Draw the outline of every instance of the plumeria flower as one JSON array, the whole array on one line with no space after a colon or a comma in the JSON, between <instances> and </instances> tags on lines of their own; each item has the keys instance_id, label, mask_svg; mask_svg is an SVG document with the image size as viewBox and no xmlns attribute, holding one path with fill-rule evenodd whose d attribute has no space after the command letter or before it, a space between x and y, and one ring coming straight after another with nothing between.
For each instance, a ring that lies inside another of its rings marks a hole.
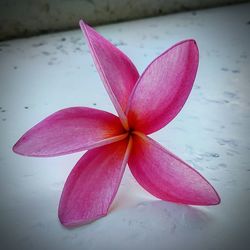
<instances>
[{"instance_id":1,"label":"plumeria flower","mask_svg":"<svg viewBox=\"0 0 250 250\"><path fill-rule=\"evenodd\" d=\"M22 155L40 157L59 156L84 150L88 150L77 163L68 177L61 196L58 213L61 223L66 226L86 224L106 215L119 187L127 162L133 175L140 185L150 193L159 199L183 204L196 205L215 205L220 203L220 198L215 190L208 181L189 165L152 139L148 135L162 128L172 120L178 114L188 97L193 85L197 70L199 57L196 42L192 40L186 40L178 43L152 61L140 77L136 68L128 57L84 22L80 20L80 26L86 38L97 69L119 117L107 112L87 107L72 107L61 110L51 115L36 125L23 135L13 147L14 152Z\"/></svg>"}]
</instances>

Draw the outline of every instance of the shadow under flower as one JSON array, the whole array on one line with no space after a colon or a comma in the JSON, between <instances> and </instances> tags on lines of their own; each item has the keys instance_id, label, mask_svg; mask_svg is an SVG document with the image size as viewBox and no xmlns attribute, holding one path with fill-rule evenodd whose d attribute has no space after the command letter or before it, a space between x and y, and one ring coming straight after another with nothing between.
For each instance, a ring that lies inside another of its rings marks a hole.
<instances>
[{"instance_id":1,"label":"shadow under flower","mask_svg":"<svg viewBox=\"0 0 250 250\"><path fill-rule=\"evenodd\" d=\"M197 207L187 206L188 205L177 204L159 200L147 201L140 202L136 205L130 208L118 211L118 210L112 212L112 214L122 217L123 224L128 224L128 226L138 226L138 229L144 228L145 229L153 228L157 228L161 231L169 232L171 234L177 231L196 230L200 230L204 228L209 224L212 219L207 214Z\"/></svg>"},{"instance_id":2,"label":"shadow under flower","mask_svg":"<svg viewBox=\"0 0 250 250\"><path fill-rule=\"evenodd\" d=\"M213 220L210 215L204 212L199 208L172 203L159 200L149 200L140 202L129 207L119 206L119 203L112 207L112 212L109 212L107 216L95 222L90 224L86 227L76 229L83 233L88 245L92 247L91 249L101 249L104 245L106 249L117 249L121 250L129 249L133 250L148 249L201 249L203 242L202 236L204 232L208 232Z\"/></svg>"},{"instance_id":3,"label":"shadow under flower","mask_svg":"<svg viewBox=\"0 0 250 250\"><path fill-rule=\"evenodd\" d=\"M108 249L112 250L115 249L123 250L128 249L135 250L146 249L200 249L204 243L204 235L210 231L213 220L212 214L206 212L203 208L173 203L160 200L157 200L147 193L127 176L126 176L112 205L107 216L86 225L80 225L80 227L72 227L73 230L69 230L70 234L77 234L82 239L81 244L82 246L93 249ZM131 185L126 185L128 180Z\"/></svg>"}]
</instances>

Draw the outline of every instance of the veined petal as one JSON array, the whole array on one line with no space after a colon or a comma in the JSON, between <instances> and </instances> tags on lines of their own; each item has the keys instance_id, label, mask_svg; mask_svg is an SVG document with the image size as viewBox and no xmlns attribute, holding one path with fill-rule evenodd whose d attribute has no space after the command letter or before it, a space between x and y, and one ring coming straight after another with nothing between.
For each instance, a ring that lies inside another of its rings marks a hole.
<instances>
[{"instance_id":1,"label":"veined petal","mask_svg":"<svg viewBox=\"0 0 250 250\"><path fill-rule=\"evenodd\" d=\"M200 174L180 159L165 149L155 141L144 135L140 135L139 133L133 136L133 146L128 163L132 173L141 186L153 195L163 200L165 200L178 203L194 205L215 205L220 203L220 199L215 190L208 181L203 178Z\"/></svg>"},{"instance_id":2,"label":"veined petal","mask_svg":"<svg viewBox=\"0 0 250 250\"><path fill-rule=\"evenodd\" d=\"M124 113L127 106L128 99L134 87L139 76L136 68L128 57L112 44L93 29L81 20L80 22L80 26L85 35L88 42L91 53L98 71L106 89L125 127L128 128L127 123L127 119Z\"/></svg>"},{"instance_id":3,"label":"veined petal","mask_svg":"<svg viewBox=\"0 0 250 250\"><path fill-rule=\"evenodd\" d=\"M56 156L80 151L96 147L116 141L124 139L127 135L126 135L118 117L110 113L91 108L81 107L74 107L61 110L51 115L36 125L24 134L13 147L13 151L21 155L45 157L52 156Z\"/></svg>"},{"instance_id":4,"label":"veined petal","mask_svg":"<svg viewBox=\"0 0 250 250\"><path fill-rule=\"evenodd\" d=\"M177 44L162 54L151 63L144 72L138 81L132 93L129 101L127 110L129 125L135 130L148 134L156 131L163 127L173 119L180 111L188 97L193 85L197 70L198 64L198 49L194 40L186 40Z\"/></svg>"},{"instance_id":5,"label":"veined petal","mask_svg":"<svg viewBox=\"0 0 250 250\"><path fill-rule=\"evenodd\" d=\"M128 158L132 141L133 140L126 139L121 141L88 151L78 162L70 174L65 184L59 206L59 218L62 224L66 226L72 226L80 224L86 224L106 215L120 184Z\"/></svg>"}]
</instances>

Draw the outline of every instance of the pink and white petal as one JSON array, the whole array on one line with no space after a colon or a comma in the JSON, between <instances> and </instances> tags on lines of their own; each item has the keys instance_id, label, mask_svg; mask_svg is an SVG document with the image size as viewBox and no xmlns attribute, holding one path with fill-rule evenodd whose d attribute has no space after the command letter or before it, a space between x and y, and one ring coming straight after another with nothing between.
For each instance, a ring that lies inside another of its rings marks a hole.
<instances>
[{"instance_id":1,"label":"pink and white petal","mask_svg":"<svg viewBox=\"0 0 250 250\"><path fill-rule=\"evenodd\" d=\"M97 219L106 215L111 204L116 194L122 178L128 158L131 146L131 140L127 139L121 141L88 151L78 162L70 174L65 184L60 201L58 213L61 223L66 226L71 226L89 223Z\"/></svg>"},{"instance_id":2,"label":"pink and white petal","mask_svg":"<svg viewBox=\"0 0 250 250\"><path fill-rule=\"evenodd\" d=\"M162 128L176 116L182 108L188 97L194 82L197 70L199 57L198 50L195 40L186 40L177 44L162 54L151 63L144 72L138 81L131 95L128 105L128 109L126 113L128 114L128 120L131 127L146 134L149 134Z\"/></svg>"},{"instance_id":3,"label":"pink and white petal","mask_svg":"<svg viewBox=\"0 0 250 250\"><path fill-rule=\"evenodd\" d=\"M99 34L96 31L81 20L80 22L80 26L88 42L90 50L94 60L97 69L108 93L119 115L123 122L127 124L127 120L124 114L125 110L127 106L128 99L134 87L139 76L138 72L136 68L128 57L122 52L107 40Z\"/></svg>"},{"instance_id":4,"label":"pink and white petal","mask_svg":"<svg viewBox=\"0 0 250 250\"><path fill-rule=\"evenodd\" d=\"M118 117L110 113L91 108L81 107L73 107L61 110L51 115L37 124L23 135L13 147L13 151L22 155L44 157L62 155L92 148L120 140L125 138L124 130Z\"/></svg>"},{"instance_id":5,"label":"pink and white petal","mask_svg":"<svg viewBox=\"0 0 250 250\"><path fill-rule=\"evenodd\" d=\"M215 205L220 203L220 199L217 193L210 183L195 170L180 159L165 149L159 144L150 138L144 135L133 135L133 145L128 164L133 175L141 186L153 195L163 200L179 203L193 205Z\"/></svg>"}]
</instances>

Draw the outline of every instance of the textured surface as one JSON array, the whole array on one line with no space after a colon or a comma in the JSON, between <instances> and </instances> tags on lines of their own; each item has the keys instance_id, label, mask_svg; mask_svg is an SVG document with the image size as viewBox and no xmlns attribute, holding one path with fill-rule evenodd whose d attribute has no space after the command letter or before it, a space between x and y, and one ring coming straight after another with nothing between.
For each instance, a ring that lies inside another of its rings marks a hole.
<instances>
[{"instance_id":1,"label":"textured surface","mask_svg":"<svg viewBox=\"0 0 250 250\"><path fill-rule=\"evenodd\" d=\"M4 0L0 0L0 40L7 39L7 38L28 36L58 30L63 30L77 27L79 19L83 19L93 25L141 18L144 17L162 15L168 13L197 9L236 3L246 2L247 0L189 0L135 0L59 0Z\"/></svg>"},{"instance_id":2,"label":"textured surface","mask_svg":"<svg viewBox=\"0 0 250 250\"><path fill-rule=\"evenodd\" d=\"M0 43L0 168L0 225L1 229L0 240L2 249L93 249L162 249L244 249L250 244L248 235L250 222L249 215L250 204L249 131L250 124L249 109L249 84L250 4L160 17L100 27L98 31L113 42L131 58L141 73L150 62L164 50L180 40L194 38L199 46L200 60L198 72L194 87L184 108L180 113L167 127L151 136L175 154L192 165L207 178L220 194L222 202L218 207L202 207L182 206L158 200L150 195L137 184L130 172L126 171L116 198L111 208L112 212L106 217L94 223L71 230L65 229L58 220L57 215L58 204L64 183L73 166L83 153L53 158L43 159L22 157L12 153L11 148L15 142L22 134L39 121L57 110L72 106L88 106L115 112L95 69L80 30Z\"/></svg>"}]
</instances>

